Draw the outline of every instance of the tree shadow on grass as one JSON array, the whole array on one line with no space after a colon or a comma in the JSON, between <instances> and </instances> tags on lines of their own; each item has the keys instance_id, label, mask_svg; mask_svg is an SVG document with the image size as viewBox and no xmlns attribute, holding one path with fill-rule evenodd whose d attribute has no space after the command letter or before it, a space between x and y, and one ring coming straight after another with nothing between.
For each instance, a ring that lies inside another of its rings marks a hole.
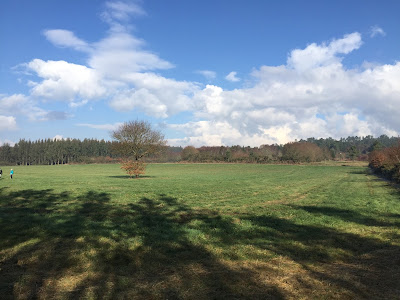
<instances>
[{"instance_id":1,"label":"tree shadow on grass","mask_svg":"<svg viewBox=\"0 0 400 300\"><path fill-rule=\"evenodd\" d=\"M400 247L396 246L389 240L385 242L379 239L364 237L357 234L341 232L328 227L297 224L288 220L265 216L250 216L246 218L261 228L253 232L254 236L268 235L268 239L255 239L249 242L260 248L269 250L289 257L301 265L313 278L342 293L340 298L363 299L397 299L394 295L398 295L400 280Z\"/></svg>"},{"instance_id":2,"label":"tree shadow on grass","mask_svg":"<svg viewBox=\"0 0 400 300\"><path fill-rule=\"evenodd\" d=\"M156 176L142 175L141 175L137 178L135 178L134 174L131 178L129 175L115 175L113 176L108 176L109 178L124 179L143 179L156 178Z\"/></svg>"},{"instance_id":3,"label":"tree shadow on grass","mask_svg":"<svg viewBox=\"0 0 400 300\"><path fill-rule=\"evenodd\" d=\"M362 237L356 234L341 232L331 228L321 226L297 224L289 220L263 215L257 216L243 216L242 220L250 221L255 226L250 231L236 232L236 240L240 243L250 243L262 249L266 249L289 257L293 260L302 264L306 264L316 262L328 263L336 260L363 254L368 252L387 247L391 248L393 247L390 242L385 243L377 239ZM263 239L266 235L268 238Z\"/></svg>"},{"instance_id":4,"label":"tree shadow on grass","mask_svg":"<svg viewBox=\"0 0 400 300\"><path fill-rule=\"evenodd\" d=\"M108 194L91 191L77 197L65 192L56 194L51 190L26 190L18 192L8 192L3 189L0 193L0 238L2 242L0 248L0 293L3 299L60 298L80 298L113 299L117 298L140 299L284 299L277 287L259 281L251 268L235 268L227 265L201 244L191 242L182 226L187 220L181 216L198 216L189 207L180 204L173 198L163 195L156 199L143 198L140 202L124 205L119 205L112 202Z\"/></svg>"},{"instance_id":5,"label":"tree shadow on grass","mask_svg":"<svg viewBox=\"0 0 400 300\"><path fill-rule=\"evenodd\" d=\"M369 169L366 167L361 170L357 169L359 170L355 170L348 172L349 174L360 175L369 175L370 173Z\"/></svg>"},{"instance_id":6,"label":"tree shadow on grass","mask_svg":"<svg viewBox=\"0 0 400 300\"><path fill-rule=\"evenodd\" d=\"M297 205L292 207L296 209L301 209L313 214L317 215L321 215L330 216L348 222L356 223L362 225L368 226L391 227L395 226L400 228L400 223L398 219L389 215L383 216L387 219L388 217L394 220L391 222L384 221L373 218L352 210L336 208L335 207L319 206L301 206Z\"/></svg>"},{"instance_id":7,"label":"tree shadow on grass","mask_svg":"<svg viewBox=\"0 0 400 300\"><path fill-rule=\"evenodd\" d=\"M195 210L174 198L163 194L154 199L144 198L137 202L122 204L113 202L108 193L90 191L77 197L67 192L56 193L51 190L26 190L12 193L2 188L0 196L0 295L4 298L28 299L32 298L157 299L278 299L307 297L309 292L316 289L329 298L335 295L356 299L394 299L400 274L399 249L390 242L339 231L328 227L298 224L294 221L273 216L237 214L233 217L210 210ZM369 222L383 225L376 220L342 210L320 208L298 207L311 213L323 213L348 220L354 219L362 225ZM292 274L291 268L277 267L267 262L275 255L299 265L308 276ZM278 270L285 273L280 285L274 278ZM289 289L287 280L290 276L294 278ZM249 261L261 261L254 266ZM317 281L326 289L316 286ZM242 253L237 249L247 249Z\"/></svg>"}]
</instances>

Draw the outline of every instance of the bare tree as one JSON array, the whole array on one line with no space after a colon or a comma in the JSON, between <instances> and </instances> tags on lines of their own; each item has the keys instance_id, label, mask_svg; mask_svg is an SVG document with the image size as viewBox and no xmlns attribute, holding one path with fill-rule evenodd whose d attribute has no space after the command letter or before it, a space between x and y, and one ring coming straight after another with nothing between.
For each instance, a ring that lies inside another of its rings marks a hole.
<instances>
[{"instance_id":1,"label":"bare tree","mask_svg":"<svg viewBox=\"0 0 400 300\"><path fill-rule=\"evenodd\" d=\"M140 161L143 157L160 153L165 148L166 144L163 134L159 131L152 129L150 123L145 121L139 121L137 120L124 123L116 130L112 132L112 138L119 142L115 144L115 150L124 158L126 163L128 160ZM141 164L137 164L142 168Z\"/></svg>"}]
</instances>

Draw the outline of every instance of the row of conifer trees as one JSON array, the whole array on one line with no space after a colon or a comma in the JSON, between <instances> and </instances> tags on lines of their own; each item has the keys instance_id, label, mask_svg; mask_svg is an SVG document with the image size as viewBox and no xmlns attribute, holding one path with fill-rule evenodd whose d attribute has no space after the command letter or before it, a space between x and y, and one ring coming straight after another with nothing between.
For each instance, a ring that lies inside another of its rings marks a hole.
<instances>
[{"instance_id":1,"label":"row of conifer trees","mask_svg":"<svg viewBox=\"0 0 400 300\"><path fill-rule=\"evenodd\" d=\"M55 140L51 139L32 141L22 139L13 146L6 144L0 147L0 161L2 164L19 165L46 165L88 162L94 158L98 157L109 158L113 158L112 147L112 142L102 140L90 139L78 140L80 139L69 139Z\"/></svg>"}]
</instances>

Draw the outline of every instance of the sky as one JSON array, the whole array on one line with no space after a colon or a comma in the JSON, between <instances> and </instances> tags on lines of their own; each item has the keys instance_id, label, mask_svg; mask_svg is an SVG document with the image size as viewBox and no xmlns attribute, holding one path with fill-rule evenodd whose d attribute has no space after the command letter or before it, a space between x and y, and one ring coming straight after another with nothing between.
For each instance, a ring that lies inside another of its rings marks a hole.
<instances>
[{"instance_id":1,"label":"sky","mask_svg":"<svg viewBox=\"0 0 400 300\"><path fill-rule=\"evenodd\" d=\"M7 143L12 145L21 139L32 140L52 138L90 138L111 140L110 133L126 121L143 120L150 122L154 129L162 130L170 146L200 146L281 144L311 137L318 138L379 135L399 136L400 129L400 1L341 0L275 1L251 0L145 0L141 1L23 0L1 0L0 5L0 145Z\"/></svg>"}]
</instances>

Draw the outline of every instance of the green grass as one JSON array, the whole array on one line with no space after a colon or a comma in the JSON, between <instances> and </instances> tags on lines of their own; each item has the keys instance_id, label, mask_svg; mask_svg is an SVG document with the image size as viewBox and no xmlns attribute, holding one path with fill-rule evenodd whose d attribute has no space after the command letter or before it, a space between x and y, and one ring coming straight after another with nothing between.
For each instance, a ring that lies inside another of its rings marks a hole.
<instances>
[{"instance_id":1,"label":"green grass","mask_svg":"<svg viewBox=\"0 0 400 300\"><path fill-rule=\"evenodd\" d=\"M366 168L361 166L324 165L312 166L224 164L156 164L148 166L146 176L139 179L129 179L117 165L16 166L13 180L4 174L10 169L3 167L3 176L0 182L0 299L73 299L77 298L98 299L382 299L398 299L400 282L400 193L395 187L367 173Z\"/></svg>"}]
</instances>

